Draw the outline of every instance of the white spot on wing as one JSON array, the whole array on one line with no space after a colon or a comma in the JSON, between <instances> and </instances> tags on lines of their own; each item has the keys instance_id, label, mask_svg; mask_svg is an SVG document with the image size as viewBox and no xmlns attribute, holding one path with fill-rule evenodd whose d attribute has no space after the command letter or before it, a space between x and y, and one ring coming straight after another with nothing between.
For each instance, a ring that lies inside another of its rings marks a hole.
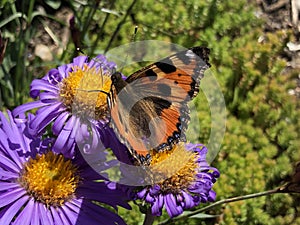
<instances>
[{"instance_id":1,"label":"white spot on wing","mask_svg":"<svg viewBox=\"0 0 300 225\"><path fill-rule=\"evenodd\" d=\"M185 55L190 58L195 58L195 52L194 54L192 50L188 50Z\"/></svg>"}]
</instances>

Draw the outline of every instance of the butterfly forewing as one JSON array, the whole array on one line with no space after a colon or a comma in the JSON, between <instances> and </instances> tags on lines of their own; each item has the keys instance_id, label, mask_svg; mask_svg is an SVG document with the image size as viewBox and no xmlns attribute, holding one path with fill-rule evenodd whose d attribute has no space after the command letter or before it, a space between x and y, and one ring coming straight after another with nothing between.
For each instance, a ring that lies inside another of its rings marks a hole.
<instances>
[{"instance_id":1,"label":"butterfly forewing","mask_svg":"<svg viewBox=\"0 0 300 225\"><path fill-rule=\"evenodd\" d=\"M149 81L146 83L151 85L152 81L158 81L163 82L167 80L168 85L173 86L171 87L177 86L181 87L186 93L185 95L177 94L177 98L185 99L185 97L189 96L189 99L195 97L199 90L200 80L204 75L204 71L210 67L208 60L209 53L209 49L204 47L196 47L180 52L141 69L142 70L137 71L128 77L126 80L127 83L130 83L139 79L143 77L148 77ZM152 87L151 89L145 89L145 91L155 91ZM140 84L144 85L146 82ZM160 92L156 92L157 94Z\"/></svg>"}]
</instances>

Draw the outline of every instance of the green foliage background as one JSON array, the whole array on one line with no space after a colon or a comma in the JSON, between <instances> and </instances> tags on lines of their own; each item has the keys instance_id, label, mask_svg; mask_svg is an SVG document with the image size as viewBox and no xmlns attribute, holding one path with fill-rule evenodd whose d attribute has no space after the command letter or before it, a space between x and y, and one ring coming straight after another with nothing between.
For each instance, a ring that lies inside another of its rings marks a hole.
<instances>
[{"instance_id":1,"label":"green foliage background","mask_svg":"<svg viewBox=\"0 0 300 225\"><path fill-rule=\"evenodd\" d=\"M226 0L188 1L131 1L127 2L119 1L96 2L92 1L32 1L17 3L11 0L0 2L0 27L3 37L10 39L0 71L1 91L0 101L3 108L13 108L22 102L29 101L28 92L31 80L37 76L43 76L49 68L70 61L77 52L71 39L67 42L67 48L62 54L54 55L54 61L44 62L37 57L30 61L27 54L30 50L30 41L35 39L39 29L47 21L53 21L63 27L70 25L53 17L55 12L67 8L74 13L83 51L90 56L122 44L130 43L135 24L139 26L135 40L147 40L151 39L168 41L187 47L206 44L211 50L211 73L217 78L225 98L227 110L226 131L219 154L212 164L221 171L221 176L214 188L219 199L248 194L276 188L286 182L293 172L293 167L300 158L300 143L299 138L300 124L299 99L294 95L289 94L289 90L297 88L296 80L300 70L288 69L288 57L285 51L288 41L295 41L294 32L290 29L269 31L264 30L265 21L259 17L259 8L253 2L244 0L232 1ZM204 220L194 219L175 223L178 224L300 224L299 194L277 194L271 196L252 199L228 204L208 212L219 217ZM195 114L201 122L201 133L190 133L190 141L207 143L210 132L210 116L209 107L204 95L200 94L194 102L197 107ZM142 224L143 216L135 205L131 212L119 210L122 216L128 224ZM43 7L45 12L38 11L38 7ZM164 214L160 221L168 217ZM189 129L193 130L192 122ZM57 30L52 30L55 35ZM39 69L37 74L35 68Z\"/></svg>"}]
</instances>

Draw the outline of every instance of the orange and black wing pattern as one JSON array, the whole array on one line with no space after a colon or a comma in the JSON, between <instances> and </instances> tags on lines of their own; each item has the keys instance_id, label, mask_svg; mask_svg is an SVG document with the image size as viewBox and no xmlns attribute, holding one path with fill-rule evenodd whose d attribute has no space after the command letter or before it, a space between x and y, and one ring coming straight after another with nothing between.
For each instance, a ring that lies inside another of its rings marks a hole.
<instances>
[{"instance_id":1,"label":"orange and black wing pattern","mask_svg":"<svg viewBox=\"0 0 300 225\"><path fill-rule=\"evenodd\" d=\"M186 140L184 135L189 121L189 115L188 102L198 94L200 82L204 75L205 70L210 67L209 60L209 49L204 47L194 47L170 56L143 68L135 72L125 80L119 79L113 80L112 90L114 98L111 105L111 124L119 138L129 149L136 159L143 163L149 161L149 150L162 151L169 149L180 140Z\"/></svg>"}]
</instances>

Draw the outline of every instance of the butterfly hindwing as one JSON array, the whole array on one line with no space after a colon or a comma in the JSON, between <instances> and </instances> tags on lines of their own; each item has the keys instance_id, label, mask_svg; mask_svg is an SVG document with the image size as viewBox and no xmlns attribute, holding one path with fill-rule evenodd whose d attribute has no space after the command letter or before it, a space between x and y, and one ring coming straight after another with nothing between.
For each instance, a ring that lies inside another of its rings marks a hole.
<instances>
[{"instance_id":1,"label":"butterfly hindwing","mask_svg":"<svg viewBox=\"0 0 300 225\"><path fill-rule=\"evenodd\" d=\"M192 98L196 96L199 90L200 80L203 76L206 69L210 67L208 61L209 49L201 47L195 47L190 49L177 53L141 69L130 76L125 81L119 78L122 76L112 75L112 88L113 96L111 108L111 112L112 126L121 140L136 156L143 163L149 159L149 150L162 151L171 147L180 140L184 140L184 133L187 128L189 120L189 110L187 104Z\"/></svg>"}]
</instances>

